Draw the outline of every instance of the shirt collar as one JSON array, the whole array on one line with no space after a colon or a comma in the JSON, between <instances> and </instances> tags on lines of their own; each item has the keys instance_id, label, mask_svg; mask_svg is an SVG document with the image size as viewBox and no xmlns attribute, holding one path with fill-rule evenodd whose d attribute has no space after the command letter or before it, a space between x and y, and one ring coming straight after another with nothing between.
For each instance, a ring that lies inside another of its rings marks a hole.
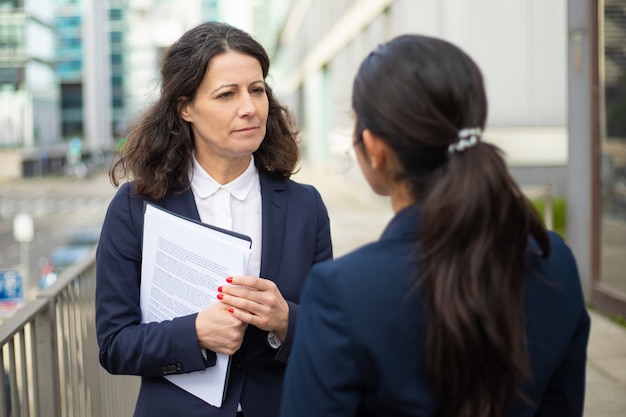
<instances>
[{"instance_id":1,"label":"shirt collar","mask_svg":"<svg viewBox=\"0 0 626 417\"><path fill-rule=\"evenodd\" d=\"M195 194L201 199L205 199L211 196L221 188L227 189L236 199L242 201L246 198L256 182L258 182L258 171L254 163L254 156L251 154L250 162L245 171L238 177L229 183L222 186L216 181L204 170L196 159L194 153L193 160L191 186Z\"/></svg>"}]
</instances>

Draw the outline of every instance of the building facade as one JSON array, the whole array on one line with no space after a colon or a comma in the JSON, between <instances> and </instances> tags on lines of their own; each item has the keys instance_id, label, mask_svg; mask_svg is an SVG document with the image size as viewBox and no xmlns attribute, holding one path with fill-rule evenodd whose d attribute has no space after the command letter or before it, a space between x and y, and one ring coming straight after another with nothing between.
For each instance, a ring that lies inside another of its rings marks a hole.
<instances>
[{"instance_id":1,"label":"building facade","mask_svg":"<svg viewBox=\"0 0 626 417\"><path fill-rule=\"evenodd\" d=\"M66 140L75 137L84 139L86 135L85 115L85 43L89 38L84 19L87 17L85 11L94 12L95 8L87 7L90 0L56 0L55 25L57 38L56 49L56 71L61 90L62 137ZM125 36L127 32L126 19L128 0L108 0L100 15L94 18L98 21L105 20L106 24L100 27L105 31L107 55L106 60L107 72L106 77L109 81L110 87L106 100L110 101L108 110L111 135L118 136L125 127L126 116L125 101Z\"/></svg>"},{"instance_id":2,"label":"building facade","mask_svg":"<svg viewBox=\"0 0 626 417\"><path fill-rule=\"evenodd\" d=\"M485 137L503 148L507 154L509 166L523 183L545 185L549 183L563 194L567 161L566 44L566 0L544 1L539 0L515 1L485 0L477 1L455 0L423 0L418 2L407 0L295 0L281 35L276 63L284 71L277 86L282 97L295 112L303 126L306 157L316 161L331 161L341 157L349 146L352 123L350 112L351 83L360 61L377 45L403 33L417 33L440 37L453 42L469 53L482 69L490 104L490 112Z\"/></svg>"},{"instance_id":3,"label":"building facade","mask_svg":"<svg viewBox=\"0 0 626 417\"><path fill-rule=\"evenodd\" d=\"M188 0L183 3L172 0L130 0L126 14L128 29L125 40L125 68L127 113L129 118L128 123L132 123L133 118L149 105L158 96L160 77L159 71L162 57L172 43L187 29L199 23L204 16L202 12L203 6L212 7L212 3L205 0Z\"/></svg>"},{"instance_id":4,"label":"building facade","mask_svg":"<svg viewBox=\"0 0 626 417\"><path fill-rule=\"evenodd\" d=\"M82 96L82 75L83 67L81 33L81 15L78 0L70 1L57 0L55 15L55 25L57 38L56 49L56 71L61 91L62 135L66 137L77 136L82 136L83 131Z\"/></svg>"},{"instance_id":5,"label":"building facade","mask_svg":"<svg viewBox=\"0 0 626 417\"><path fill-rule=\"evenodd\" d=\"M50 154L55 152L54 146L60 136L59 91L54 72L54 13L53 0L13 0L0 2L0 175L11 177L22 175L22 166L26 160L30 170L41 170L49 159Z\"/></svg>"},{"instance_id":6,"label":"building facade","mask_svg":"<svg viewBox=\"0 0 626 417\"><path fill-rule=\"evenodd\" d=\"M172 43L191 27L208 20L222 20L255 34L271 53L276 43L276 33L284 18L290 0L187 0L183 2L169 0L0 0L0 151L0 176L28 176L60 171L66 162L70 143L81 142L84 159L112 150L116 142L125 136L135 117L154 100L160 87L159 71L162 57Z\"/></svg>"},{"instance_id":7,"label":"building facade","mask_svg":"<svg viewBox=\"0 0 626 417\"><path fill-rule=\"evenodd\" d=\"M418 33L444 38L460 46L474 58L483 71L489 102L489 111L485 139L498 145L506 152L509 169L524 190L540 185L565 202L567 225L563 234L575 253L587 298L592 305L607 313L626 315L626 189L626 0L557 0L553 1L447 0L293 0L272 65L279 67L275 91L294 113L302 126L305 159L329 165L333 169L343 169L346 149L350 146L352 127L350 100L352 79L361 60L377 45L403 33ZM362 181L357 169L343 172L355 181Z\"/></svg>"}]
</instances>

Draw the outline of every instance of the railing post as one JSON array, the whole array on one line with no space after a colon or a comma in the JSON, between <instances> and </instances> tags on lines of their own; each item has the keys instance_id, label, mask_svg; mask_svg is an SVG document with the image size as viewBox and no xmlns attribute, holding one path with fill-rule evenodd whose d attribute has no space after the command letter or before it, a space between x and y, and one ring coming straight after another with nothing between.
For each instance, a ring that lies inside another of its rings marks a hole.
<instances>
[{"instance_id":1,"label":"railing post","mask_svg":"<svg viewBox=\"0 0 626 417\"><path fill-rule=\"evenodd\" d=\"M88 273L95 277L95 268L93 267L86 271L86 277L80 280L80 295L79 299L82 304L81 324L82 350L85 379L88 383L86 389L88 393L87 404L91 412L91 416L107 417L105 410L105 404L107 400L104 396L104 384L101 384L100 374L104 371L99 362L99 352L95 327L95 282L88 279Z\"/></svg>"},{"instance_id":2,"label":"railing post","mask_svg":"<svg viewBox=\"0 0 626 417\"><path fill-rule=\"evenodd\" d=\"M6 395L8 386L8 381L6 381L3 375L0 379L0 417L8 417L8 411L7 413L8 408L7 404L9 404L10 399L10 395ZM4 356L1 348L0 351L0 368L4 375L5 370L4 361Z\"/></svg>"},{"instance_id":3,"label":"railing post","mask_svg":"<svg viewBox=\"0 0 626 417\"><path fill-rule=\"evenodd\" d=\"M35 338L34 353L34 359L36 363L34 370L35 375L34 380L36 391L35 406L37 407L36 415L42 417L61 417L61 406L60 402L61 396L59 374L59 360L56 327L56 308L53 299L50 299L46 307L39 312L35 318L34 325Z\"/></svg>"}]
</instances>

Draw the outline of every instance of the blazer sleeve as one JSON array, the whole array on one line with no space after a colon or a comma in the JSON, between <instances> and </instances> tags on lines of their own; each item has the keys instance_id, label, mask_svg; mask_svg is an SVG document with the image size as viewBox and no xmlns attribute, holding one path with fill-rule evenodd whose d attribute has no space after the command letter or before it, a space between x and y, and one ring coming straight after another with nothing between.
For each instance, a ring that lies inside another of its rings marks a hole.
<instances>
[{"instance_id":1,"label":"blazer sleeve","mask_svg":"<svg viewBox=\"0 0 626 417\"><path fill-rule=\"evenodd\" d=\"M280 416L285 417L326 417L355 415L358 406L361 401L360 374L356 361L350 333L350 318L346 308L345 298L332 273L332 263L320 263L312 269L304 289L294 344L294 349L287 366Z\"/></svg>"},{"instance_id":2,"label":"blazer sleeve","mask_svg":"<svg viewBox=\"0 0 626 417\"><path fill-rule=\"evenodd\" d=\"M308 238L313 242L312 251L307 244L303 244L302 240L308 237L302 230L295 234L292 233L293 241L288 244L313 252L310 254L306 254L304 258L310 260L302 271L294 271L295 274L303 276L296 278L300 286L304 286L304 280L312 266L325 260L332 259L333 255L330 228L330 223L327 209L318 191L313 187L306 187L313 192L313 196L314 204L311 204L308 209L314 208L314 222L310 222L315 225L313 233L307 233L312 237ZM286 299L289 309L288 328L286 340L282 341L281 346L276 353L275 360L286 363L289 359L291 351L300 308L299 301L299 297L291 299ZM298 210L297 215L297 219L298 223L302 223L302 214L304 210Z\"/></svg>"},{"instance_id":3,"label":"blazer sleeve","mask_svg":"<svg viewBox=\"0 0 626 417\"><path fill-rule=\"evenodd\" d=\"M539 417L582 416L584 409L585 386L587 358L587 348L590 329L590 318L586 307L580 278L573 253L560 236L551 231L551 240L552 254L545 271L546 277L552 277L553 281L548 285L544 283L541 290L543 297L540 302L544 305L541 316L535 315L534 321L542 321L534 326L541 328L541 324L550 323L535 337L550 341L550 336L556 337L546 355L559 355L560 359L555 365L542 394L535 415ZM550 367L545 366L534 371L539 373ZM547 309L549 305L552 310Z\"/></svg>"},{"instance_id":4,"label":"blazer sleeve","mask_svg":"<svg viewBox=\"0 0 626 417\"><path fill-rule=\"evenodd\" d=\"M195 314L159 323L141 323L140 294L141 253L143 229L143 200L133 194L130 184L126 183L118 191L111 202L106 214L96 254L96 325L100 362L107 371L114 374L126 374L157 377L169 374L190 372L205 369L213 360L214 353L209 352L208 360L204 358L197 341L195 327Z\"/></svg>"},{"instance_id":5,"label":"blazer sleeve","mask_svg":"<svg viewBox=\"0 0 626 417\"><path fill-rule=\"evenodd\" d=\"M582 416L584 408L585 386L585 377L587 358L586 352L590 328L590 319L587 310L583 308L580 313L576 329L568 351L552 377L536 412L536 417Z\"/></svg>"}]
</instances>

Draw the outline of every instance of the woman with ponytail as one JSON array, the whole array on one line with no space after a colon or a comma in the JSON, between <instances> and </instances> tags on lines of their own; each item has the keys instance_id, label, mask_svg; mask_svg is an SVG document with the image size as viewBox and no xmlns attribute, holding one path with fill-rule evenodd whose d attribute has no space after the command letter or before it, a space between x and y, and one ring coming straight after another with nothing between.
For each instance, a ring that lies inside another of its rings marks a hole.
<instances>
[{"instance_id":1,"label":"woman with ponytail","mask_svg":"<svg viewBox=\"0 0 626 417\"><path fill-rule=\"evenodd\" d=\"M340 258L314 265L303 291L293 350L288 364L281 412L283 417L388 416L495 417L514 416L581 416L584 402L586 351L590 324L575 260L562 238L546 230L540 218L511 177L499 149L481 139L487 116L487 100L480 70L471 58L457 47L440 39L416 35L403 35L374 50L361 64L353 85L354 145L361 170L374 192L389 196L395 214L379 240Z\"/></svg>"}]
</instances>

